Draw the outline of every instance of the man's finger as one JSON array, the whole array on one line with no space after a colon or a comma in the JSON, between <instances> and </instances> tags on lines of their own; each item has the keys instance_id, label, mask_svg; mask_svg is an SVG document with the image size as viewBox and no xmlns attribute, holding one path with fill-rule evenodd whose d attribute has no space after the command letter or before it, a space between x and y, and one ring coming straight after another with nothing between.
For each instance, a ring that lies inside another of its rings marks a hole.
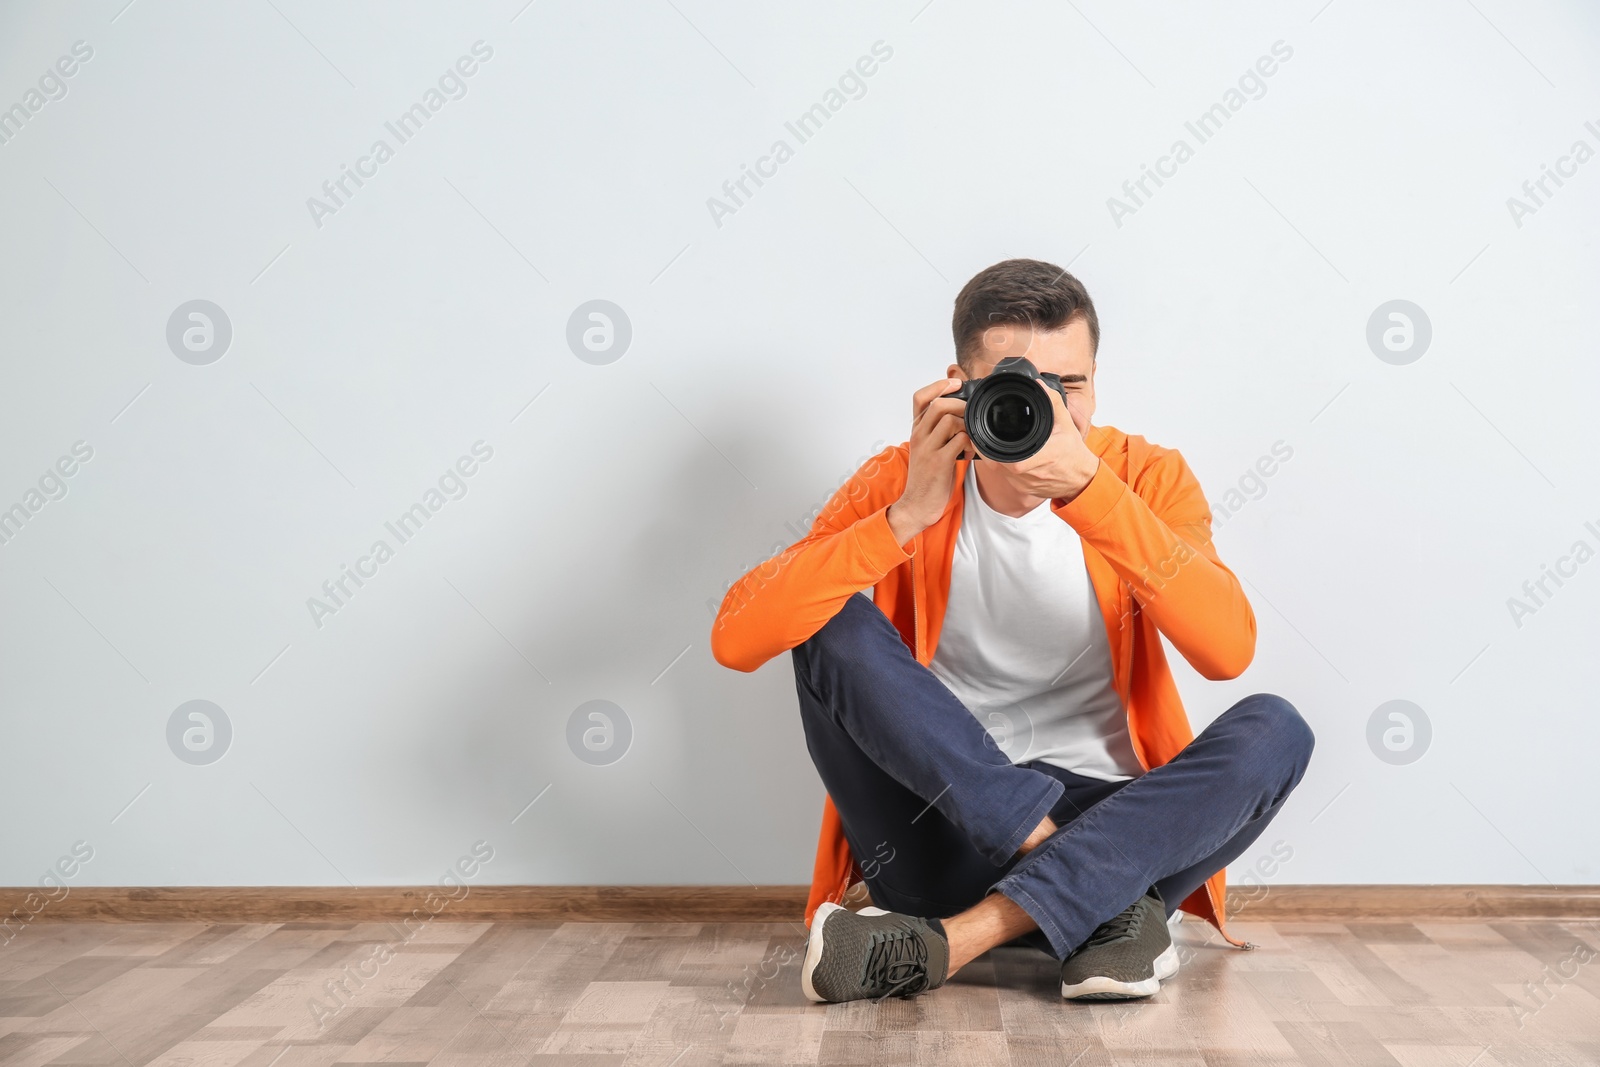
<instances>
[{"instance_id":1,"label":"man's finger","mask_svg":"<svg viewBox=\"0 0 1600 1067\"><path fill-rule=\"evenodd\" d=\"M956 390L962 385L958 379L945 378L925 386L914 393L913 398L913 419L914 423L921 418L924 411L932 401L941 396Z\"/></svg>"},{"instance_id":2,"label":"man's finger","mask_svg":"<svg viewBox=\"0 0 1600 1067\"><path fill-rule=\"evenodd\" d=\"M941 397L936 397L924 408L921 415L914 424L912 436L924 435L943 418L953 415L959 419L965 408L965 401Z\"/></svg>"},{"instance_id":3,"label":"man's finger","mask_svg":"<svg viewBox=\"0 0 1600 1067\"><path fill-rule=\"evenodd\" d=\"M927 436L936 447L942 447L954 434L964 432L965 427L964 420L957 413L947 413L932 420Z\"/></svg>"},{"instance_id":4,"label":"man's finger","mask_svg":"<svg viewBox=\"0 0 1600 1067\"><path fill-rule=\"evenodd\" d=\"M933 418L948 414L953 414L960 417L966 409L967 401L951 397L937 397L929 403L925 409L925 417Z\"/></svg>"},{"instance_id":5,"label":"man's finger","mask_svg":"<svg viewBox=\"0 0 1600 1067\"><path fill-rule=\"evenodd\" d=\"M964 429L952 434L951 438L937 451L940 456L953 462L961 452L970 452L974 449Z\"/></svg>"}]
</instances>

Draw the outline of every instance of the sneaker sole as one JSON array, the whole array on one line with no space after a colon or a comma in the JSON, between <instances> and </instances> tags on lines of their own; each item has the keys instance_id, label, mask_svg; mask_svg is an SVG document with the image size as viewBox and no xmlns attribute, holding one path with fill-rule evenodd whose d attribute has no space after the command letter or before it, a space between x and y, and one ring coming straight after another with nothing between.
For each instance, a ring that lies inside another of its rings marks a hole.
<instances>
[{"instance_id":1,"label":"sneaker sole","mask_svg":"<svg viewBox=\"0 0 1600 1067\"><path fill-rule=\"evenodd\" d=\"M821 957L824 941L824 931L827 920L835 912L846 910L834 903L823 903L814 914L808 937L807 947L801 974L802 990L807 999L815 1003L828 1003L816 993L813 981L813 975Z\"/></svg>"},{"instance_id":2,"label":"sneaker sole","mask_svg":"<svg viewBox=\"0 0 1600 1067\"><path fill-rule=\"evenodd\" d=\"M1171 945L1154 960L1154 977L1136 982L1128 982L1102 976L1092 977L1073 985L1062 984L1061 995L1065 999L1106 1001L1114 1000L1139 999L1150 996L1159 991L1161 981L1175 976L1179 968L1179 957L1175 945Z\"/></svg>"}]
</instances>

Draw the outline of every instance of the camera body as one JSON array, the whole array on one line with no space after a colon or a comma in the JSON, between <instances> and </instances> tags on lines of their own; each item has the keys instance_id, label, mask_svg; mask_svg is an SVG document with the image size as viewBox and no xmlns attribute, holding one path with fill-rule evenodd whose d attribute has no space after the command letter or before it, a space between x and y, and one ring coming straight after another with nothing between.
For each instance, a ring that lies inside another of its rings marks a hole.
<instances>
[{"instance_id":1,"label":"camera body","mask_svg":"<svg viewBox=\"0 0 1600 1067\"><path fill-rule=\"evenodd\" d=\"M1058 374L1040 372L1025 356L1002 359L988 376L965 381L959 390L946 395L967 401L964 419L967 433L980 456L1001 463L1015 463L1029 458L1042 449L1054 429L1053 407L1040 389L1040 383L1060 394L1065 405L1068 397Z\"/></svg>"}]
</instances>

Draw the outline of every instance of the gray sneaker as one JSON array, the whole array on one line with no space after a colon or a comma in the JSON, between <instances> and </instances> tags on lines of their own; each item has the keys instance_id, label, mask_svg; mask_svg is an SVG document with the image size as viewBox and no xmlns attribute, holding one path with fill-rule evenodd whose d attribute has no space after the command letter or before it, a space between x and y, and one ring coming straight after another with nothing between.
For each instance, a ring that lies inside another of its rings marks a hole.
<instances>
[{"instance_id":1,"label":"gray sneaker","mask_svg":"<svg viewBox=\"0 0 1600 1067\"><path fill-rule=\"evenodd\" d=\"M938 922L870 907L854 913L832 903L822 905L813 916L801 978L804 995L813 1002L829 1003L890 997L909 997L942 985L947 977L949 953L947 940Z\"/></svg>"},{"instance_id":2,"label":"gray sneaker","mask_svg":"<svg viewBox=\"0 0 1600 1067\"><path fill-rule=\"evenodd\" d=\"M1100 925L1081 947L1062 962L1061 995L1070 1000L1120 1000L1146 997L1158 992L1161 980L1175 976L1180 962L1167 925L1164 902L1153 887L1146 894L1115 917Z\"/></svg>"}]
</instances>

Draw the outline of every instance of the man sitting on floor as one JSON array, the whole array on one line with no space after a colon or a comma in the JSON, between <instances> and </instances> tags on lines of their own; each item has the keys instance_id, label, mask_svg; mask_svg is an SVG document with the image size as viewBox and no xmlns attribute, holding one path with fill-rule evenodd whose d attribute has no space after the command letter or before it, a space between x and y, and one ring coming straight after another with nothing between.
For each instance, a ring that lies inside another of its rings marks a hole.
<instances>
[{"instance_id":1,"label":"man sitting on floor","mask_svg":"<svg viewBox=\"0 0 1600 1067\"><path fill-rule=\"evenodd\" d=\"M1107 1000L1151 996L1179 967L1166 920L1179 906L1223 928L1223 869L1255 841L1303 776L1314 744L1311 730L1289 702L1270 694L1245 697L1194 737L1165 661L1162 636L1206 679L1236 678L1253 659L1256 620L1240 586L1212 546L1210 507L1180 453L1092 422L1099 319L1083 285L1060 268L1036 260L1006 260L979 273L957 295L953 323L956 359L943 378L914 393L911 440L871 458L835 495L806 536L731 587L712 630L717 661L747 672L790 649L808 749L828 793L808 915L810 934L801 977L806 996L824 1002L911 995L935 988L984 951L1020 938L1060 958L1063 997ZM1041 451L1017 464L974 457L956 390L1014 355L1060 377L1067 398L1042 385L1038 402L1054 409L1054 429ZM852 913L838 904L861 870L875 906Z\"/></svg>"}]
</instances>

